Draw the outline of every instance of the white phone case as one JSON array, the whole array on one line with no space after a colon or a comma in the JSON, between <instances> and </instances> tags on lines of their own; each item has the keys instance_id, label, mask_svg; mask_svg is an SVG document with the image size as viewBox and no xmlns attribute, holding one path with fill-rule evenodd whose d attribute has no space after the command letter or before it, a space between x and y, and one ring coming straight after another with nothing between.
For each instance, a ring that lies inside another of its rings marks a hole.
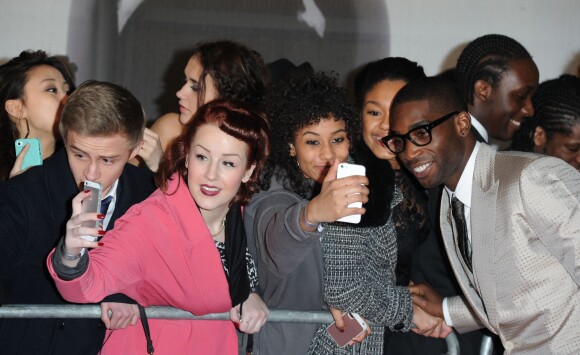
<instances>
[{"instance_id":1,"label":"white phone case","mask_svg":"<svg viewBox=\"0 0 580 355\"><path fill-rule=\"evenodd\" d=\"M355 175L365 176L366 172L366 168L362 165L353 164L345 163L340 163L338 167L337 174L337 179ZM353 214L337 219L341 222L354 223L359 223L361 219L361 214ZM349 208L362 208L362 202L353 202L348 205Z\"/></svg>"}]
</instances>

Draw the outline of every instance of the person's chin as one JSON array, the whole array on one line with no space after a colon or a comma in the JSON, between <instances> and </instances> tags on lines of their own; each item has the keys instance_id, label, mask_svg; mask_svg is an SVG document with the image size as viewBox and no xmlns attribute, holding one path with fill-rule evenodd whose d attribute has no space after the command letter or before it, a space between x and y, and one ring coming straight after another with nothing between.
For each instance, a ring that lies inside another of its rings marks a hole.
<instances>
[{"instance_id":1,"label":"person's chin","mask_svg":"<svg viewBox=\"0 0 580 355\"><path fill-rule=\"evenodd\" d=\"M178 118L179 122L181 125L185 125L190 121L191 117L189 113L180 113Z\"/></svg>"},{"instance_id":2,"label":"person's chin","mask_svg":"<svg viewBox=\"0 0 580 355\"><path fill-rule=\"evenodd\" d=\"M412 173L417 180L424 188L429 189L437 186L441 184L441 182L436 181L436 165L432 162L427 162L413 168L408 168Z\"/></svg>"},{"instance_id":3,"label":"person's chin","mask_svg":"<svg viewBox=\"0 0 580 355\"><path fill-rule=\"evenodd\" d=\"M391 154L385 146L378 144L374 144L370 147L374 156L379 159L384 160L388 160L394 158L394 155Z\"/></svg>"}]
</instances>

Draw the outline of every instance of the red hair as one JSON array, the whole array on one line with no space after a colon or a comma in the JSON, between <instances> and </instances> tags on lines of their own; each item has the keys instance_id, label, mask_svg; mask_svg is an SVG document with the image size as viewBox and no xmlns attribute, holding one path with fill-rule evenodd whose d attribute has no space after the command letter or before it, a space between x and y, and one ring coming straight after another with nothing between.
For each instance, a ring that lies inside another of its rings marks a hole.
<instances>
[{"instance_id":1,"label":"red hair","mask_svg":"<svg viewBox=\"0 0 580 355\"><path fill-rule=\"evenodd\" d=\"M254 193L258 191L258 180L261 174L270 151L270 124L265 114L261 111L246 103L229 99L217 99L206 104L199 108L191 120L185 125L183 133L174 140L169 148L165 153L159 169L155 177L158 185L163 192L167 194L168 181L176 171L187 182L187 169L185 163L193 138L200 127L207 124L214 124L223 132L247 144L248 148L248 163L246 170L255 165L254 170L250 178L246 183L241 185L239 190L232 202L238 202L243 205L248 203Z\"/></svg>"}]
</instances>

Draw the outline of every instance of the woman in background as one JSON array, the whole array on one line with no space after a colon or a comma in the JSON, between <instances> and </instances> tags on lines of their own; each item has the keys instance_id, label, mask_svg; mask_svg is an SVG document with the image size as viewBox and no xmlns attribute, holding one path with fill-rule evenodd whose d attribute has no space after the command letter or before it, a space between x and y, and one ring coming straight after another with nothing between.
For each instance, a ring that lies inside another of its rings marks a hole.
<instances>
[{"instance_id":1,"label":"woman in background","mask_svg":"<svg viewBox=\"0 0 580 355\"><path fill-rule=\"evenodd\" d=\"M413 265L413 252L426 238L429 231L427 207L420 190L388 149L381 140L389 134L389 114L391 103L397 92L410 81L426 77L423 68L416 63L402 57L389 57L367 64L355 77L355 101L361 115L362 131L362 140L356 145L357 159L366 163L368 177L376 176L375 180L383 176L390 177L404 197L403 202L392 210L397 226L397 239L396 284L400 286L410 285ZM385 330L385 354L397 353L416 354L437 354L445 352L447 348L445 340L425 337L408 332L404 333ZM384 196L388 181L383 184L371 185L371 196ZM381 197L373 200L380 205L373 207L367 206L368 210L384 213L384 208L380 208ZM382 215L371 212L364 216L369 220L380 220ZM435 259L438 249L429 250L431 260Z\"/></svg>"},{"instance_id":2,"label":"woman in background","mask_svg":"<svg viewBox=\"0 0 580 355\"><path fill-rule=\"evenodd\" d=\"M409 285L411 269L411 253L424 239L428 230L427 215L425 208L425 202L420 193L396 160L396 156L390 152L381 140L389 134L389 112L391 103L397 92L410 81L425 77L423 68L416 63L400 57L390 57L367 64L355 78L355 102L361 116L362 132L362 140L357 140L356 149L356 159L368 168L367 175L375 174L378 179L382 176L390 177L382 184L370 188L384 196L384 190L392 179L406 198L400 209L395 209L399 225L411 228L403 234L398 233L397 244L397 284L402 286ZM376 218L370 215L378 210L380 214L385 208L366 208L373 210L365 217ZM372 199L381 205L381 199Z\"/></svg>"},{"instance_id":3,"label":"woman in background","mask_svg":"<svg viewBox=\"0 0 580 355\"><path fill-rule=\"evenodd\" d=\"M522 125L521 129L516 133L510 149L516 150L540 153L560 158L580 171L580 78L572 75L564 75L559 78L543 82L538 88L532 99L535 113L533 118L526 120Z\"/></svg>"},{"instance_id":4,"label":"woman in background","mask_svg":"<svg viewBox=\"0 0 580 355\"><path fill-rule=\"evenodd\" d=\"M15 153L14 140L20 138L38 138L41 144L42 158L46 159L53 154L60 139L58 135L58 126L60 111L67 96L75 87L71 74L65 64L56 57L50 57L43 51L24 51L17 57L0 66L0 101L2 105L0 112L0 182L22 172L21 167L24 156L30 147L25 146L17 158Z\"/></svg>"},{"instance_id":5,"label":"woman in background","mask_svg":"<svg viewBox=\"0 0 580 355\"><path fill-rule=\"evenodd\" d=\"M150 129L160 136L161 148L165 151L172 140L181 134L183 128L192 118L200 106L212 100L219 98L227 98L245 102L255 105L260 103L263 95L267 76L267 70L260 54L236 42L223 40L219 41L203 43L196 47L184 70L184 84L176 94L179 101L179 113L168 113L159 118Z\"/></svg>"},{"instance_id":6,"label":"woman in background","mask_svg":"<svg viewBox=\"0 0 580 355\"><path fill-rule=\"evenodd\" d=\"M182 309L197 315L230 311L231 321L149 319L152 340L157 354L236 354L238 343L233 322L238 323L241 331L256 333L266 321L267 309L260 314L247 313L245 305L251 290L251 282L247 274L253 266L247 250L241 208L258 188L257 181L268 155L269 137L269 122L262 113L243 103L224 100L216 100L200 108L168 151L158 173L157 180L160 188L143 202L132 207L107 234L105 244L83 240L81 235L97 235L98 229L82 227L81 222L98 218L96 214L81 213L81 201L88 195L83 191L73 199L73 214L67 225L66 237L49 257L49 268L59 290L66 300L82 303L96 302L111 293L124 293L144 306L165 305ZM128 327L111 332L103 347L102 354L131 354L144 351L145 335L141 327ZM81 252L85 248L95 248L88 252Z\"/></svg>"}]
</instances>

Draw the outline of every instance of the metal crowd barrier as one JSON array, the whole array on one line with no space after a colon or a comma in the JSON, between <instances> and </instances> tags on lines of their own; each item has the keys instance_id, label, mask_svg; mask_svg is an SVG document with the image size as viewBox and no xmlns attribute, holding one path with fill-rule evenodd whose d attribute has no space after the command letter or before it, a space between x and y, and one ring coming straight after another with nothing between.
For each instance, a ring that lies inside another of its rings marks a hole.
<instances>
[{"instance_id":1,"label":"metal crowd barrier","mask_svg":"<svg viewBox=\"0 0 580 355\"><path fill-rule=\"evenodd\" d=\"M0 307L0 318L100 318L102 313L99 305L29 305L23 304L21 305L4 305ZM327 312L313 312L285 310L271 310L267 322L317 323L332 323L332 316ZM202 316L196 316L186 311L164 306L154 306L146 308L147 318L156 319L162 318L166 319L229 320L229 313L210 314ZM451 333L446 339L448 350L447 355L460 355L459 343L455 333ZM487 335L482 342L480 355L489 355L493 352L491 340Z\"/></svg>"}]
</instances>

